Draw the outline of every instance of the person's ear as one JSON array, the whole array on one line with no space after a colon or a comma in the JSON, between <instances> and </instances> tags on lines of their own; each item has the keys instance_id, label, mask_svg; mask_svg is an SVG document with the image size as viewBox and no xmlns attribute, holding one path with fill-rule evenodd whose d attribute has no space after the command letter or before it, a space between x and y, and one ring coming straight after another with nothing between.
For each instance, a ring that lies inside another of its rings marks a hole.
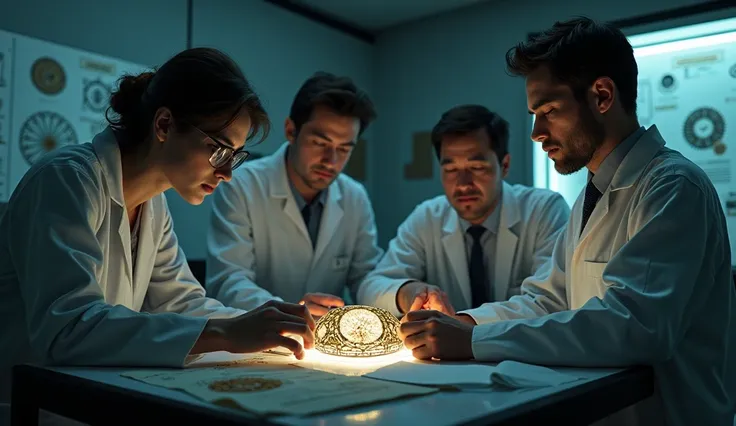
<instances>
[{"instance_id":1,"label":"person's ear","mask_svg":"<svg viewBox=\"0 0 736 426\"><path fill-rule=\"evenodd\" d=\"M292 145L295 143L297 135L296 126L294 122L291 118L286 118L285 123L285 136L290 145Z\"/></svg>"},{"instance_id":2,"label":"person's ear","mask_svg":"<svg viewBox=\"0 0 736 426\"><path fill-rule=\"evenodd\" d=\"M156 141L165 142L170 134L173 130L173 117L171 111L165 107L160 107L156 112L154 116L153 125L153 133L155 137Z\"/></svg>"},{"instance_id":3,"label":"person's ear","mask_svg":"<svg viewBox=\"0 0 736 426\"><path fill-rule=\"evenodd\" d=\"M615 99L615 84L609 77L601 77L596 80L591 87L592 101L592 108L600 114L606 113L611 107Z\"/></svg>"},{"instance_id":4,"label":"person's ear","mask_svg":"<svg viewBox=\"0 0 736 426\"><path fill-rule=\"evenodd\" d=\"M510 166L510 154L507 153L503 158L500 164L501 165L502 177L506 178L508 174Z\"/></svg>"}]
</instances>

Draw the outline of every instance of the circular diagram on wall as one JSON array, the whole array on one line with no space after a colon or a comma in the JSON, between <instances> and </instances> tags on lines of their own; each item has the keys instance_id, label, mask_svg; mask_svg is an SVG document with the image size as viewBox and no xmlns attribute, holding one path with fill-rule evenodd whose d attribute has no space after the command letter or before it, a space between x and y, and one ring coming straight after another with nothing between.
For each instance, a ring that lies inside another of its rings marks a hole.
<instances>
[{"instance_id":1,"label":"circular diagram on wall","mask_svg":"<svg viewBox=\"0 0 736 426\"><path fill-rule=\"evenodd\" d=\"M31 67L31 76L34 86L43 93L49 95L54 95L59 93L65 88L66 82L66 76L63 68L59 62L49 57L43 57L36 60Z\"/></svg>"},{"instance_id":2,"label":"circular diagram on wall","mask_svg":"<svg viewBox=\"0 0 736 426\"><path fill-rule=\"evenodd\" d=\"M672 74L665 74L660 81L660 90L664 92L671 92L675 90L677 86L677 82L675 78Z\"/></svg>"},{"instance_id":3,"label":"circular diagram on wall","mask_svg":"<svg viewBox=\"0 0 736 426\"><path fill-rule=\"evenodd\" d=\"M736 78L736 64L734 64L730 67L729 72L730 76L734 78Z\"/></svg>"},{"instance_id":4,"label":"circular diagram on wall","mask_svg":"<svg viewBox=\"0 0 736 426\"><path fill-rule=\"evenodd\" d=\"M105 112L111 93L111 88L99 79L93 80L85 80L84 84L83 99L84 106L92 111L100 113Z\"/></svg>"},{"instance_id":5,"label":"circular diagram on wall","mask_svg":"<svg viewBox=\"0 0 736 426\"><path fill-rule=\"evenodd\" d=\"M709 107L703 107L696 110L689 114L684 124L684 136L687 142L695 148L700 149L710 148L715 143L721 140L724 134L725 128L725 122L721 113L714 109Z\"/></svg>"},{"instance_id":6,"label":"circular diagram on wall","mask_svg":"<svg viewBox=\"0 0 736 426\"><path fill-rule=\"evenodd\" d=\"M54 149L59 147L78 143L77 135L72 125L62 116L54 112L46 111L41 111L34 114L27 118L21 127L19 142L22 155L29 164L33 164L44 154Z\"/></svg>"}]
</instances>

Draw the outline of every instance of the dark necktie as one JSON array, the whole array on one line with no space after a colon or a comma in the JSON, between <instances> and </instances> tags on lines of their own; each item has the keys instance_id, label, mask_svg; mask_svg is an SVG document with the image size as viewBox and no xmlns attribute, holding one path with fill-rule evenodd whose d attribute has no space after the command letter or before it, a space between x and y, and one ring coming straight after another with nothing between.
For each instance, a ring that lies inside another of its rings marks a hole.
<instances>
[{"instance_id":1,"label":"dark necktie","mask_svg":"<svg viewBox=\"0 0 736 426\"><path fill-rule=\"evenodd\" d=\"M311 213L311 204L306 204L301 211L305 226L310 237L310 240L314 248L314 242L311 233L310 225Z\"/></svg>"},{"instance_id":2,"label":"dark necktie","mask_svg":"<svg viewBox=\"0 0 736 426\"><path fill-rule=\"evenodd\" d=\"M482 235L486 232L486 227L475 225L468 228L467 232L473 239L469 265L469 274L471 286L472 302L473 309L491 300L487 297L486 280L487 278L484 263L483 249L480 242Z\"/></svg>"},{"instance_id":3,"label":"dark necktie","mask_svg":"<svg viewBox=\"0 0 736 426\"><path fill-rule=\"evenodd\" d=\"M600 191L596 187L593 183L592 176L586 187L583 209L583 214L580 232L581 235L591 215L601 195Z\"/></svg>"},{"instance_id":4,"label":"dark necktie","mask_svg":"<svg viewBox=\"0 0 736 426\"><path fill-rule=\"evenodd\" d=\"M311 211L309 203L302 208L301 213L306 227L309 228L309 224L311 216Z\"/></svg>"}]
</instances>

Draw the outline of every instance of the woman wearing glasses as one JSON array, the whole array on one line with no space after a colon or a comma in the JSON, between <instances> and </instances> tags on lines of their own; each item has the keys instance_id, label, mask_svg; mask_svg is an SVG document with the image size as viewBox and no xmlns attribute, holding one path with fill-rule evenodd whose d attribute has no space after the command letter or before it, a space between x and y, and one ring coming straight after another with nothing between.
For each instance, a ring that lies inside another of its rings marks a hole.
<instances>
[{"instance_id":1,"label":"woman wearing glasses","mask_svg":"<svg viewBox=\"0 0 736 426\"><path fill-rule=\"evenodd\" d=\"M184 51L165 63L157 72L124 77L110 101L109 126L89 143L57 149L34 164L16 188L0 223L0 339L0 404L9 402L11 365L28 362L61 365L182 366L189 356L213 351L254 352L279 346L288 348L301 359L304 347L284 334L301 335L305 346L312 346L314 321L304 306L279 302L267 304L249 312L228 308L206 295L193 276L178 245L163 191L172 188L191 204L199 204L247 158L245 142L268 133L269 121L261 103L237 65L218 50L200 48Z\"/></svg>"}]
</instances>

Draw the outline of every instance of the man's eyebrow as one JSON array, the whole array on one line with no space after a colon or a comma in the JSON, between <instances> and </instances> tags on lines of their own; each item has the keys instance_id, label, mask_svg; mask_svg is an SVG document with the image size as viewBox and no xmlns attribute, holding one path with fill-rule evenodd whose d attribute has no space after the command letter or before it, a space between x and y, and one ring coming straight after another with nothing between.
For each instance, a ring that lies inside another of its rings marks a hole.
<instances>
[{"instance_id":1,"label":"man's eyebrow","mask_svg":"<svg viewBox=\"0 0 736 426\"><path fill-rule=\"evenodd\" d=\"M314 136L316 136L327 141L332 142L332 139L329 137L323 132L319 130L312 130L311 133Z\"/></svg>"},{"instance_id":2,"label":"man's eyebrow","mask_svg":"<svg viewBox=\"0 0 736 426\"><path fill-rule=\"evenodd\" d=\"M529 112L531 114L533 114L533 112L546 104L553 102L557 100L557 96L547 96L539 100L534 104L530 107Z\"/></svg>"}]
</instances>

